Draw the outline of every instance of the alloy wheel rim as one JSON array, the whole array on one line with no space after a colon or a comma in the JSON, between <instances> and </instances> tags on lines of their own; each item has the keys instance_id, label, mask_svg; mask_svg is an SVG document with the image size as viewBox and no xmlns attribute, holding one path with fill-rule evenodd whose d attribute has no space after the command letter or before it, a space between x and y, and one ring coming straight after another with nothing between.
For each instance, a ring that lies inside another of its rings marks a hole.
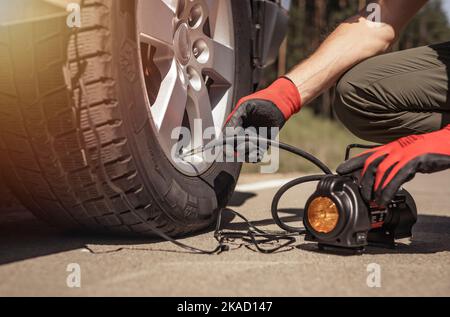
<instances>
[{"instance_id":1,"label":"alloy wheel rim","mask_svg":"<svg viewBox=\"0 0 450 317\"><path fill-rule=\"evenodd\" d=\"M141 79L146 92L146 101L159 142L164 152L173 165L184 174L194 176L202 174L211 166L212 162L206 162L201 155L190 157L188 161L183 161L174 157L194 148L198 148L212 140L220 138L227 114L231 111L233 98L235 65L234 44L234 33L230 0L137 0L137 25L141 62ZM192 137L182 151L176 147L182 131L189 132ZM207 128L215 132L207 138L203 137Z\"/></svg>"}]
</instances>

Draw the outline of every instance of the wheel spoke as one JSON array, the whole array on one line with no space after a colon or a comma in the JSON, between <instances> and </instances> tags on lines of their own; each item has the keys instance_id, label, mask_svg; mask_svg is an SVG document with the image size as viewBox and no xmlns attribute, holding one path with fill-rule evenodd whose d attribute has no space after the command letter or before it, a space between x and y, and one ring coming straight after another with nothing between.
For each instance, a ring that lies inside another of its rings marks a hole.
<instances>
[{"instance_id":1,"label":"wheel spoke","mask_svg":"<svg viewBox=\"0 0 450 317\"><path fill-rule=\"evenodd\" d=\"M210 98L206 87L203 82L201 89L198 91L190 87L188 94L193 103L195 110L195 117L202 120L202 132L207 129L215 126ZM203 141L208 141L207 139Z\"/></svg>"},{"instance_id":2,"label":"wheel spoke","mask_svg":"<svg viewBox=\"0 0 450 317\"><path fill-rule=\"evenodd\" d=\"M176 6L172 0L141 0L138 12L139 16L139 23L138 28L140 31L140 37L142 42L151 43L160 43L171 46L173 42L174 24Z\"/></svg>"},{"instance_id":3,"label":"wheel spoke","mask_svg":"<svg viewBox=\"0 0 450 317\"><path fill-rule=\"evenodd\" d=\"M156 126L159 131L161 137L167 140L170 140L174 128L181 127L186 109L187 99L187 89L185 84L184 84L175 61L173 61L172 66L169 72L162 82L159 94L155 103L151 108L154 121Z\"/></svg>"},{"instance_id":4,"label":"wheel spoke","mask_svg":"<svg viewBox=\"0 0 450 317\"><path fill-rule=\"evenodd\" d=\"M219 76L222 80L221 84L231 84L234 79L234 71L235 71L233 67L235 59L234 53L233 49L218 42L214 40L208 39L207 44L211 52L208 62L204 65L203 69L208 72Z\"/></svg>"},{"instance_id":5,"label":"wheel spoke","mask_svg":"<svg viewBox=\"0 0 450 317\"><path fill-rule=\"evenodd\" d=\"M208 15L210 27L211 35L213 38L216 33L217 23L219 19L219 12L220 8L225 0L220 1L214 0L205 0L205 2L208 8Z\"/></svg>"}]
</instances>

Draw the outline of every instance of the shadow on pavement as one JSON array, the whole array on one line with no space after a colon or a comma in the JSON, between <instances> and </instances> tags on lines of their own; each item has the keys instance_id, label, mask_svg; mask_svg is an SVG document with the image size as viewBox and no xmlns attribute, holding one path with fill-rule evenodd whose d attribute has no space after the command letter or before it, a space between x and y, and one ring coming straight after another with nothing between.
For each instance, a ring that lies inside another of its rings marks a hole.
<instances>
[{"instance_id":1,"label":"shadow on pavement","mask_svg":"<svg viewBox=\"0 0 450 317\"><path fill-rule=\"evenodd\" d=\"M28 211L3 212L0 218L0 265L73 250L82 249L89 245L107 246L111 248L118 246L125 250L129 246L134 246L133 250L140 250L137 246L160 242L161 240L149 238L121 237L112 237L103 235L81 234L69 234L48 226L35 218ZM427 254L450 251L450 217L421 215L414 231L415 235L413 242L409 245L401 244L395 249L368 248L367 254ZM226 230L233 230L244 231L248 229L247 223L241 222L232 222L234 218L231 213L225 211L223 226ZM286 222L298 222L303 210L288 209L281 211L289 216L281 218ZM316 244L307 243L297 245L297 249L318 252ZM273 224L272 219L251 222L257 226L264 226ZM197 234L212 232L215 228L210 228ZM147 247L144 251L164 251L162 250L153 250ZM104 253L111 253L121 249L117 248ZM178 252L172 250L166 252Z\"/></svg>"},{"instance_id":2,"label":"shadow on pavement","mask_svg":"<svg viewBox=\"0 0 450 317\"><path fill-rule=\"evenodd\" d=\"M37 219L30 213L26 211L21 211L7 212L6 214L2 211L0 219L0 265L28 259L62 252L80 248L84 245L81 239L69 239L60 231L45 224Z\"/></svg>"},{"instance_id":3,"label":"shadow on pavement","mask_svg":"<svg viewBox=\"0 0 450 317\"><path fill-rule=\"evenodd\" d=\"M302 226L302 218L304 213L303 209L297 209L292 208L288 209L279 209L280 218L283 222L290 223L298 223L295 225ZM268 214L268 218L263 220L259 220L255 221L251 220L250 221L254 226L258 227L262 227L271 225L275 225L274 220ZM244 222L235 222L227 225L227 229L231 230L244 231L248 229L248 225ZM290 216L283 216L284 213Z\"/></svg>"},{"instance_id":4,"label":"shadow on pavement","mask_svg":"<svg viewBox=\"0 0 450 317\"><path fill-rule=\"evenodd\" d=\"M236 191L233 195L228 205L230 207L239 207L245 204L248 200L257 196L257 194L248 192L240 192Z\"/></svg>"},{"instance_id":5,"label":"shadow on pavement","mask_svg":"<svg viewBox=\"0 0 450 317\"><path fill-rule=\"evenodd\" d=\"M125 235L121 236L104 234L98 234L87 232L66 232L50 226L36 218L30 212L21 209L7 212L1 211L0 216L0 265L3 265L34 258L80 249L85 249L95 254L103 254L112 253L127 249L139 251L163 251L175 253L186 253L187 251L175 248L164 250L155 248L154 250L147 245L163 242L163 240L157 238ZM231 213L224 212L222 219L222 224L227 227L229 223L234 220L234 215ZM216 225L189 236L193 237L214 231ZM90 248L90 246L96 246L95 251ZM141 245L148 246L140 248Z\"/></svg>"},{"instance_id":6,"label":"shadow on pavement","mask_svg":"<svg viewBox=\"0 0 450 317\"><path fill-rule=\"evenodd\" d=\"M398 243L395 249L373 247L367 247L365 254L370 254L374 255L383 254L431 254L441 252L450 252L450 217L426 215L419 215L418 222L414 228L413 232L414 236L413 240L408 244L402 243ZM313 252L322 253L324 252L318 250L317 244L313 243L306 243L296 247L299 249ZM333 252L333 254L346 256L351 255L350 253Z\"/></svg>"}]
</instances>

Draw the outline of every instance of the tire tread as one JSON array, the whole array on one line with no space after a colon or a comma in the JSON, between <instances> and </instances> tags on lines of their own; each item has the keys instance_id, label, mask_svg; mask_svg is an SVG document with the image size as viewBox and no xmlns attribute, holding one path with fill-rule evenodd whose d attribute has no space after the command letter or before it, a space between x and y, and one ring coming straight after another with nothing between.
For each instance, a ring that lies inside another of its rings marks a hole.
<instances>
[{"instance_id":1,"label":"tire tread","mask_svg":"<svg viewBox=\"0 0 450 317\"><path fill-rule=\"evenodd\" d=\"M128 146L128 140L119 111L115 94L115 83L112 75L111 40L111 19L110 12L113 0L98 1L86 0L83 9L83 26L78 32L78 52L75 47L76 35L67 31L64 20L58 19L11 26L0 29L0 68L7 76L0 76L0 119L2 123L0 134L2 157L6 157L8 172L5 177L21 201L38 216L51 223L72 228L81 227L118 233L128 233L151 234L150 222L163 231L173 236L178 236L198 229L205 225L184 225L173 221L159 206L155 198L143 194L143 185ZM81 62L86 65L82 75L89 97L83 96L75 79L79 71L78 66ZM111 182L122 189L128 201L134 205L131 211L126 201L108 185L108 180L101 174L101 163ZM97 149L96 134L90 128L90 119L96 127L100 141L101 152ZM187 197L183 197L182 202L189 214L192 208L187 203ZM181 192L172 186L169 195ZM31 54L25 51L27 45L33 48ZM34 77L20 75L25 70ZM65 72L61 72L60 65L67 65ZM22 42L16 42L13 38L21 38ZM79 111L79 124L75 114ZM73 94L67 89L72 88ZM73 102L69 101L72 94Z\"/></svg>"}]
</instances>

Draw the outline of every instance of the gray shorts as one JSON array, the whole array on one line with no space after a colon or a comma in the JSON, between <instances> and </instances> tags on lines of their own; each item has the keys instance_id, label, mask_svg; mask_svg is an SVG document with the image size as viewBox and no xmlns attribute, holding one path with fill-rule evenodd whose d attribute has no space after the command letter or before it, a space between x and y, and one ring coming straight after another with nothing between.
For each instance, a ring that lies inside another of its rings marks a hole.
<instances>
[{"instance_id":1,"label":"gray shorts","mask_svg":"<svg viewBox=\"0 0 450 317\"><path fill-rule=\"evenodd\" d=\"M373 142L382 143L390 142L404 136L415 134L421 134L439 130L450 123L450 91L449 86L450 64L450 42L417 48L378 56L367 60L355 66L344 75L337 84L337 91L334 108L338 117L350 131L362 139Z\"/></svg>"}]
</instances>

